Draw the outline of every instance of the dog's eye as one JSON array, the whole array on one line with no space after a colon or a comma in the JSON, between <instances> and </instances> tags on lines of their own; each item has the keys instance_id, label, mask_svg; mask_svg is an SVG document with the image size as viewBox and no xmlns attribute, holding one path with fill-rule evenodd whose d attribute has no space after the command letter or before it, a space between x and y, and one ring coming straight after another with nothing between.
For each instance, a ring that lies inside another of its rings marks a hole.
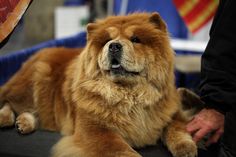
<instances>
[{"instance_id":1,"label":"dog's eye","mask_svg":"<svg viewBox=\"0 0 236 157\"><path fill-rule=\"evenodd\" d=\"M130 39L131 42L136 43L140 43L141 42L139 38L136 36L132 36Z\"/></svg>"}]
</instances>

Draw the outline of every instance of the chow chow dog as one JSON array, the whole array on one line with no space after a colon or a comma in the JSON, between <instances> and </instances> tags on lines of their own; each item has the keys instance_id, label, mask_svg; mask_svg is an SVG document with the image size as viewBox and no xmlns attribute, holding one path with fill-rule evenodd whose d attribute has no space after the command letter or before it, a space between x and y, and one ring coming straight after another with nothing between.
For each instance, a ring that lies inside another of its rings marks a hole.
<instances>
[{"instance_id":1,"label":"chow chow dog","mask_svg":"<svg viewBox=\"0 0 236 157\"><path fill-rule=\"evenodd\" d=\"M197 153L197 148L190 135L185 130L186 119L182 113L180 97L175 87L174 72L174 53L170 46L167 28L158 13L136 13L125 16L112 16L87 25L87 45L81 49L57 48L50 48L42 50L34 55L23 64L21 68L6 84L1 87L0 96L1 107L0 114L0 127L16 125L19 132L23 134L29 133L38 128L54 131L60 131L64 136L52 149L52 157L141 157L133 148L143 147L147 145L155 145L158 140L162 140L174 157L194 157Z\"/></svg>"}]
</instances>

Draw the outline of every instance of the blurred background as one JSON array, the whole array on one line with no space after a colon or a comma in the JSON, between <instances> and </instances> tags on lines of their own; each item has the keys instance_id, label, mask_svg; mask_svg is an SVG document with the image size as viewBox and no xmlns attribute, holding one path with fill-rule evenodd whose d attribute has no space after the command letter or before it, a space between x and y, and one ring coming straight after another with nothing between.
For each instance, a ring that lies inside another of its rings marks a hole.
<instances>
[{"instance_id":1,"label":"blurred background","mask_svg":"<svg viewBox=\"0 0 236 157\"><path fill-rule=\"evenodd\" d=\"M199 82L200 62L200 57L204 50L209 39L209 31L219 0L34 0L12 34L8 42L0 51L0 57L8 55L12 53L17 53L17 51L29 48L39 44L71 38L85 31L85 27L88 22L92 22L97 19L112 15L123 15L134 12L151 12L158 11L160 14L167 24L171 39L171 44L176 53L176 72L177 86L184 86L195 90ZM0 16L1 14L1 6L0 8ZM77 40L85 40L84 38Z\"/></svg>"},{"instance_id":2,"label":"blurred background","mask_svg":"<svg viewBox=\"0 0 236 157\"><path fill-rule=\"evenodd\" d=\"M158 11L160 14L167 23L170 34L172 38L187 39L197 41L208 41L208 32L211 24L212 18L218 4L218 0L144 0L49 0L34 0L23 18L6 46L2 49L0 54L2 54L28 47L39 43L53 39L66 37L74 35L81 31L84 31L87 23L93 21L98 18L103 18L109 15L122 15L138 11L141 12L145 11L150 12Z\"/></svg>"}]
</instances>

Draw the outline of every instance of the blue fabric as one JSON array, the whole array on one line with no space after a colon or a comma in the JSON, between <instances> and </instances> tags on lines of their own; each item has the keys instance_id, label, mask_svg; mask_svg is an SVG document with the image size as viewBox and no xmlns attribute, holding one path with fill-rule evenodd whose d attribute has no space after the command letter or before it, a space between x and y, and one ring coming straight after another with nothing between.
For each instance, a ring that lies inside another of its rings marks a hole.
<instances>
[{"instance_id":1,"label":"blue fabric","mask_svg":"<svg viewBox=\"0 0 236 157\"><path fill-rule=\"evenodd\" d=\"M64 3L65 6L75 6L84 5L86 1L87 0L65 0Z\"/></svg>"},{"instance_id":2,"label":"blue fabric","mask_svg":"<svg viewBox=\"0 0 236 157\"><path fill-rule=\"evenodd\" d=\"M86 43L86 34L87 33L83 32L71 37L61 39L53 40L39 44L39 45L34 46L31 48L26 49L11 53L11 54L3 56L0 57L0 85L1 85L9 79L9 77L13 75L20 67L22 63L23 62L31 55L39 50L43 48L50 47L70 47L68 48L83 47Z\"/></svg>"},{"instance_id":3,"label":"blue fabric","mask_svg":"<svg viewBox=\"0 0 236 157\"><path fill-rule=\"evenodd\" d=\"M173 0L129 0L128 4L127 13L138 12L155 12L155 11L159 12L159 13L166 22L170 33L171 37L182 38L187 38L188 34L188 31L184 23L178 13L172 1ZM122 1L123 0L114 0L114 10L115 14L119 14Z\"/></svg>"}]
</instances>

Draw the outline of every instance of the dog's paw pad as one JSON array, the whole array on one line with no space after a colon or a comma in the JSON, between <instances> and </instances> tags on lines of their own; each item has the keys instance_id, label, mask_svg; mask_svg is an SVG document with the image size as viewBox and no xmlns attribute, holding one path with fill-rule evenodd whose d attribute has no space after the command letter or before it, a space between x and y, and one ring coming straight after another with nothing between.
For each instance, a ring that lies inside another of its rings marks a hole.
<instances>
[{"instance_id":1,"label":"dog's paw pad","mask_svg":"<svg viewBox=\"0 0 236 157\"><path fill-rule=\"evenodd\" d=\"M184 141L177 143L173 152L172 152L174 157L196 157L197 155L197 148L196 144L192 141Z\"/></svg>"},{"instance_id":2,"label":"dog's paw pad","mask_svg":"<svg viewBox=\"0 0 236 157\"><path fill-rule=\"evenodd\" d=\"M16 121L15 126L16 124L17 131L22 134L26 134L30 133L34 131L36 126L36 121L34 115L30 114L32 113L26 113L26 112L21 114L17 117Z\"/></svg>"},{"instance_id":3,"label":"dog's paw pad","mask_svg":"<svg viewBox=\"0 0 236 157\"><path fill-rule=\"evenodd\" d=\"M4 106L0 111L0 128L5 127L13 126L15 121L15 115L8 105Z\"/></svg>"}]
</instances>

